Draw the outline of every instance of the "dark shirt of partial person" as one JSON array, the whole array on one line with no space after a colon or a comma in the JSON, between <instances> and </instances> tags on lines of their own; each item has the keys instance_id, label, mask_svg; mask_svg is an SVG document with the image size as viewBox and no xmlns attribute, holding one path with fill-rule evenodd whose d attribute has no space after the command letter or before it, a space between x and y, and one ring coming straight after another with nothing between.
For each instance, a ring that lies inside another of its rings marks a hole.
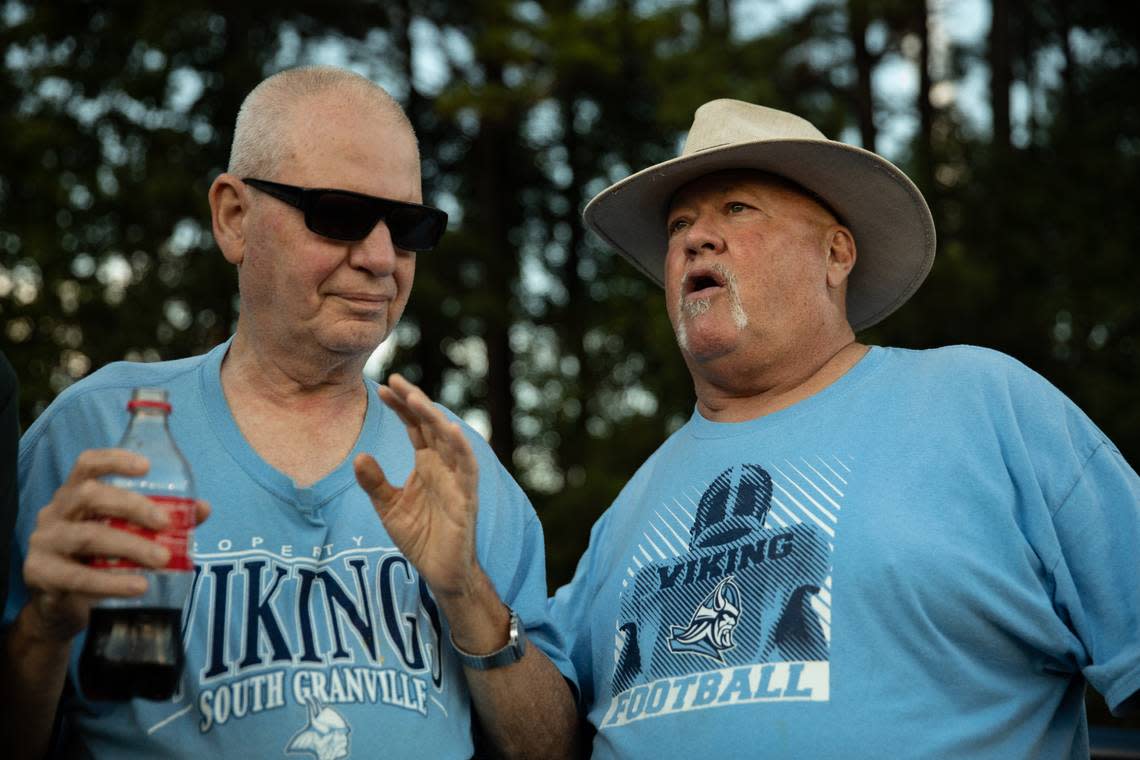
<instances>
[{"instance_id":1,"label":"dark shirt of partial person","mask_svg":"<svg viewBox=\"0 0 1140 760\"><path fill-rule=\"evenodd\" d=\"M4 354L0 350L0 611L5 607L10 570L12 537L18 504L18 495L16 467L19 433L18 408L18 384L15 372Z\"/></svg>"}]
</instances>

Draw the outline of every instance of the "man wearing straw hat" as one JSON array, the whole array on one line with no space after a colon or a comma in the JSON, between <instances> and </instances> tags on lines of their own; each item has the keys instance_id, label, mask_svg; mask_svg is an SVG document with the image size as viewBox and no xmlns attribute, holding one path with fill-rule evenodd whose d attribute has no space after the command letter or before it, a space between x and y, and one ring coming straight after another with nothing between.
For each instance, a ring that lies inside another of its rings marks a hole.
<instances>
[{"instance_id":1,"label":"man wearing straw hat","mask_svg":"<svg viewBox=\"0 0 1140 760\"><path fill-rule=\"evenodd\" d=\"M934 262L935 234L929 209L917 188L891 163L868 151L831 141L795 115L732 100L715 100L698 109L681 156L641 171L603 191L586 206L585 223L666 291L666 307L698 398L693 416L642 466L597 524L573 581L556 594L551 609L569 639L597 756L811 757L1088 757L1083 697L1087 680L1121 713L1137 706L1140 677L1140 480L1115 447L1069 400L1028 368L997 352L965 346L915 351L861 345L855 333L889 316L916 291Z\"/></svg>"}]
</instances>

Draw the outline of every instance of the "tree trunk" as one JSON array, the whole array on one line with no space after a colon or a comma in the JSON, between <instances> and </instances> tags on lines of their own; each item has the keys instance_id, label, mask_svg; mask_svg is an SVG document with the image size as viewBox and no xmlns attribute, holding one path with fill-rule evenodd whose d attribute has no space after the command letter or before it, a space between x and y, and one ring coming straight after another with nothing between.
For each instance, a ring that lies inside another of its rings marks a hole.
<instances>
[{"instance_id":1,"label":"tree trunk","mask_svg":"<svg viewBox=\"0 0 1140 760\"><path fill-rule=\"evenodd\" d=\"M854 51L854 60L856 72L854 99L862 146L872 152L876 152L877 133L874 121L874 112L872 88L873 60L866 43L866 36L869 20L866 0L848 0L849 35Z\"/></svg>"},{"instance_id":2,"label":"tree trunk","mask_svg":"<svg viewBox=\"0 0 1140 760\"><path fill-rule=\"evenodd\" d=\"M509 116L500 110L484 111L473 153L480 172L477 180L480 235L486 248L486 274L487 306L484 316L484 336L488 359L486 407L490 418L492 448L505 466L512 469L515 440L513 425L514 403L511 369L515 359L509 336L513 320L513 287L518 278L518 256L509 236L517 188L512 187L507 157L512 155L513 134ZM497 61L485 61L482 66L491 85L503 89L503 65Z\"/></svg>"},{"instance_id":3,"label":"tree trunk","mask_svg":"<svg viewBox=\"0 0 1140 760\"><path fill-rule=\"evenodd\" d=\"M1009 47L1009 0L992 0L992 23L989 37L990 91L991 106L993 121L993 144L998 151L1008 151L1010 144L1010 89L1012 78Z\"/></svg>"},{"instance_id":4,"label":"tree trunk","mask_svg":"<svg viewBox=\"0 0 1140 760\"><path fill-rule=\"evenodd\" d=\"M438 398L442 388L444 370L449 364L441 348L446 333L442 327L446 324L439 312L439 304L420 301L416 298L414 287L408 313L419 317L416 321L420 334L419 340L412 350L415 363L420 369L419 386L433 399ZM425 140L426 135L423 126L425 110L431 106L420 92L414 87L412 66L413 46L410 35L410 26L415 15L410 0L397 0L388 6L389 27L394 45L399 54L401 72L407 84L408 94L405 110L419 138L421 156L429 154L435 149L430 140Z\"/></svg>"},{"instance_id":5,"label":"tree trunk","mask_svg":"<svg viewBox=\"0 0 1140 760\"><path fill-rule=\"evenodd\" d=\"M697 14L701 22L702 32L705 37L717 40L726 40L729 35L731 15L730 0L697 0Z\"/></svg>"},{"instance_id":6,"label":"tree trunk","mask_svg":"<svg viewBox=\"0 0 1140 760\"><path fill-rule=\"evenodd\" d=\"M578 212L585 203L584 178L590 176L580 137L574 126L574 98L572 92L562 92L559 97L564 123L564 141L572 173L571 183L565 192L569 212L567 220L571 235L566 244L566 260L563 272L563 282L567 292L567 307L562 310L560 331L563 337L562 354L575 357L578 365L577 396L581 403L578 421L569 420L559 426L564 429L557 456L564 470L574 467L586 468L588 439L583 422L590 414L589 406L597 399L598 381L593 362L589 358L585 343L591 310L584 307L591 302L588 287L581 274L582 251L585 247L585 229L578 218Z\"/></svg>"},{"instance_id":7,"label":"tree trunk","mask_svg":"<svg viewBox=\"0 0 1140 760\"><path fill-rule=\"evenodd\" d=\"M1064 62L1060 74L1061 75L1065 118L1071 123L1076 124L1080 123L1080 100L1077 96L1076 80L1076 61L1071 42L1072 24L1072 18L1070 0L1054 0L1057 11L1056 15L1058 24L1057 32Z\"/></svg>"},{"instance_id":8,"label":"tree trunk","mask_svg":"<svg viewBox=\"0 0 1140 760\"><path fill-rule=\"evenodd\" d=\"M935 191L933 135L935 115L931 97L932 81L930 59L928 11L927 0L923 0L917 4L915 15L915 27L920 42L918 64L920 78L917 99L920 122L917 144L919 184L930 199Z\"/></svg>"}]
</instances>

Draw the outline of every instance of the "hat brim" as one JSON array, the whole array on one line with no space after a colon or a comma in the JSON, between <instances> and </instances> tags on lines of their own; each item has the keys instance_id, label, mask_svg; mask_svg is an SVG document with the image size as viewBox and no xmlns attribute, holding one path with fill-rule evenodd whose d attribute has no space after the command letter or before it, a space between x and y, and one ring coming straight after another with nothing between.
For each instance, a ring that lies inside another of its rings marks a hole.
<instances>
[{"instance_id":1,"label":"hat brim","mask_svg":"<svg viewBox=\"0 0 1140 760\"><path fill-rule=\"evenodd\" d=\"M847 319L856 331L875 325L906 302L922 283L932 267L936 244L934 223L925 199L910 179L893 164L870 151L826 139L777 139L733 144L671 159L636 173L601 192L589 202L582 213L586 224L653 281L664 286L664 264L667 242L665 218L671 198L681 186L708 174L729 169L753 169L777 174L800 185L823 198L851 230L856 243L857 259L849 280L847 294Z\"/></svg>"}]
</instances>

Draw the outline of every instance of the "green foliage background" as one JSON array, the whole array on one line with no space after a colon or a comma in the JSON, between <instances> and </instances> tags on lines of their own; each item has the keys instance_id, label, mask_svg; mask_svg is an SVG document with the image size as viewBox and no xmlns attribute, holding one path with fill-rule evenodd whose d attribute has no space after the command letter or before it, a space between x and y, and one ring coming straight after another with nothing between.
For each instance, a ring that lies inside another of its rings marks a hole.
<instances>
[{"instance_id":1,"label":"green foliage background","mask_svg":"<svg viewBox=\"0 0 1140 760\"><path fill-rule=\"evenodd\" d=\"M1139 40L1126 3L998 0L978 3L993 19L984 38L956 43L920 0L805 0L797 11L767 0L573 1L482 0L460 4L432 0L214 3L98 2L37 3L0 2L0 134L0 343L21 377L24 426L65 386L112 360L159 360L203 352L228 336L236 320L236 278L212 244L205 189L226 164L234 115L242 98L265 74L300 63L329 62L350 66L388 87L404 103L421 137L426 196L452 213L452 227L438 251L420 257L415 292L391 363L449 406L491 432L492 446L532 496L546 529L552 586L569 579L593 522L640 463L692 411L692 390L665 317L661 293L582 229L579 210L594 193L634 170L673 155L697 105L715 97L733 97L796 111L836 138L875 148L885 132L910 134L888 154L921 184L940 229L938 260L926 285L906 308L861 337L867 342L917 347L969 342L1009 352L1049 378L1089 413L1134 464L1140 460L1140 312L1134 254L1140 247L1136 210L1140 159ZM886 85L877 72L915 71L918 92ZM963 98L980 76L990 89ZM1011 96L1029 107L1010 113Z\"/></svg>"}]
</instances>

